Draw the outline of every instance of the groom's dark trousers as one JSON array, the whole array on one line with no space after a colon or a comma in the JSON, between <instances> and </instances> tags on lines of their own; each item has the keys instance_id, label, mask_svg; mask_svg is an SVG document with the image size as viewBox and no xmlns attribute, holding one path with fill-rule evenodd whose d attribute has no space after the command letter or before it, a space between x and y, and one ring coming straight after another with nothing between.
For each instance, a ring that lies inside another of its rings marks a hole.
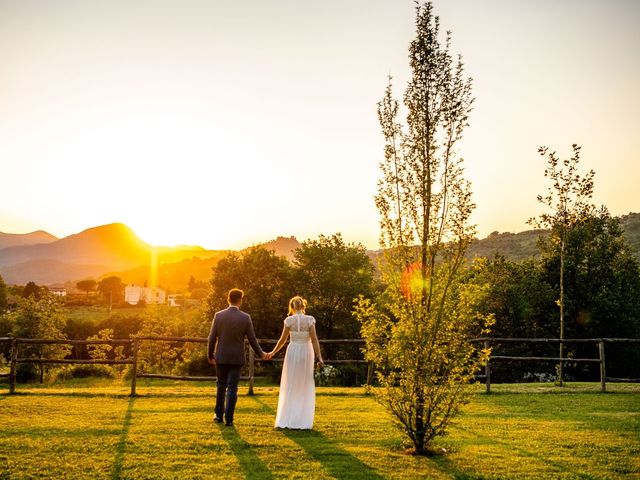
<instances>
[{"instance_id":1,"label":"groom's dark trousers","mask_svg":"<svg viewBox=\"0 0 640 480\"><path fill-rule=\"evenodd\" d=\"M216 364L217 386L217 390L215 412L217 418L222 419L224 414L225 423L232 423L237 399L238 384L241 372L242 365Z\"/></svg>"},{"instance_id":2,"label":"groom's dark trousers","mask_svg":"<svg viewBox=\"0 0 640 480\"><path fill-rule=\"evenodd\" d=\"M233 423L234 412L237 399L237 390L240 373L245 361L244 344L245 335L258 357L262 357L263 351L257 341L250 316L235 306L230 306L229 308L216 312L212 322L208 343L208 358L216 361L217 389L215 413L217 418L222 419L224 413L224 419L227 424Z\"/></svg>"}]
</instances>

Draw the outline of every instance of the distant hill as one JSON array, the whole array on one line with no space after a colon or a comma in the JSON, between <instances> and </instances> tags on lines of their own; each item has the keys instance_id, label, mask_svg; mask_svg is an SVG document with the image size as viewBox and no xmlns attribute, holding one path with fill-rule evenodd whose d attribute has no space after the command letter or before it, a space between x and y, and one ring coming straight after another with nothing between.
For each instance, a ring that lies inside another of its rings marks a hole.
<instances>
[{"instance_id":1,"label":"distant hill","mask_svg":"<svg viewBox=\"0 0 640 480\"><path fill-rule=\"evenodd\" d=\"M4 233L0 231L0 249L9 248L9 247L31 245L42 243L50 243L58 240L58 238L42 230L39 230L34 232L23 234Z\"/></svg>"},{"instance_id":2,"label":"distant hill","mask_svg":"<svg viewBox=\"0 0 640 480\"><path fill-rule=\"evenodd\" d=\"M494 232L485 238L476 240L472 243L467 252L467 258L482 257L491 257L498 253L513 261L519 261L539 255L539 251L537 247L537 239L542 235L547 235L549 230L529 230L517 233L505 233ZM640 260L640 213L630 213L619 217L624 231L624 235L629 243L632 253Z\"/></svg>"},{"instance_id":3,"label":"distant hill","mask_svg":"<svg viewBox=\"0 0 640 480\"><path fill-rule=\"evenodd\" d=\"M186 258L211 256L215 253L196 246L184 246L175 248L165 247L154 247L143 241L127 226L121 223L115 223L86 229L80 233L46 243L40 243L28 245L18 245L0 249L0 273L7 283L23 284L29 281L44 284L57 283L90 277L94 278L109 272L126 270L138 267L171 262L178 262Z\"/></svg>"},{"instance_id":4,"label":"distant hill","mask_svg":"<svg viewBox=\"0 0 640 480\"><path fill-rule=\"evenodd\" d=\"M274 251L275 255L286 257L289 261L293 260L294 256L294 251L300 247L301 243L297 240L295 236L287 237L282 237L280 236L273 240L259 245L263 247L268 250Z\"/></svg>"},{"instance_id":5,"label":"distant hill","mask_svg":"<svg viewBox=\"0 0 640 480\"><path fill-rule=\"evenodd\" d=\"M105 272L109 271L110 267L103 265L88 265L68 263L52 259L41 259L24 262L0 268L0 274L5 282L9 284L18 284L23 285L31 281L41 285L46 285L62 283L71 280L78 280L88 278L96 278Z\"/></svg>"},{"instance_id":6,"label":"distant hill","mask_svg":"<svg viewBox=\"0 0 640 480\"><path fill-rule=\"evenodd\" d=\"M207 281L211 278L212 268L216 266L219 260L230 251L208 251L203 249L203 252L207 252L206 256L201 258L196 256L175 262L159 262L157 269L154 273L149 265L144 265L123 271L106 273L100 276L103 277L114 275L120 277L125 284L130 284L143 285L146 283L151 284L152 278L155 277L157 285L171 291L184 291L188 286L191 275L198 281Z\"/></svg>"},{"instance_id":7,"label":"distant hill","mask_svg":"<svg viewBox=\"0 0 640 480\"><path fill-rule=\"evenodd\" d=\"M519 261L539 255L539 251L537 245L537 239L542 235L547 235L549 231L543 230L528 230L517 233L511 233L507 232L501 233L495 231L485 238L474 240L467 251L466 257L471 259L478 257L492 257L499 254L512 261Z\"/></svg>"},{"instance_id":8,"label":"distant hill","mask_svg":"<svg viewBox=\"0 0 640 480\"><path fill-rule=\"evenodd\" d=\"M631 250L635 253L636 257L640 259L640 213L630 213L627 215L620 216L621 223L625 232L625 236L631 247Z\"/></svg>"},{"instance_id":9,"label":"distant hill","mask_svg":"<svg viewBox=\"0 0 640 480\"><path fill-rule=\"evenodd\" d=\"M10 245L0 249L0 273L7 284L24 284L30 281L45 285L79 280L86 278L98 279L109 274L120 276L125 283L142 284L146 281L151 282L154 275L159 285L172 289L184 289L192 275L199 281L210 279L211 269L228 251L207 250L199 246L155 247L143 241L125 224L116 223L88 229L61 239L42 231L25 234L12 234L0 233L0 245ZM519 261L539 255L537 244L538 236L547 234L546 230L529 230L518 233L494 232L485 238L474 240L467 253L469 259L480 256L491 257L498 253L513 261ZM640 213L631 213L620 217L625 234L633 252L640 260ZM260 245L290 260L294 258L293 252L302 245L295 237L279 237ZM370 251L369 255L374 259L380 252ZM155 273L151 270L151 265L156 265Z\"/></svg>"},{"instance_id":10,"label":"distant hill","mask_svg":"<svg viewBox=\"0 0 640 480\"><path fill-rule=\"evenodd\" d=\"M87 229L81 232L50 243L11 247L0 250L0 267L36 260L52 259L62 262L74 264L105 265L117 268L127 268L144 262L149 263L151 246L139 239L131 229L123 224L115 223Z\"/></svg>"}]
</instances>

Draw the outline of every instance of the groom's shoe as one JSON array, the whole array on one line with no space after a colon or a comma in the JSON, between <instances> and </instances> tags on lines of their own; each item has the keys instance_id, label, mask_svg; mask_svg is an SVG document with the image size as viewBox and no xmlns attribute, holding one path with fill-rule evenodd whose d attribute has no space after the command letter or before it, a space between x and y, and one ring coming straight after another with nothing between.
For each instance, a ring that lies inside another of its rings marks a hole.
<instances>
[{"instance_id":1,"label":"groom's shoe","mask_svg":"<svg viewBox=\"0 0 640 480\"><path fill-rule=\"evenodd\" d=\"M233 427L233 421L228 421L230 422L226 422L225 425L225 426L229 427Z\"/></svg>"},{"instance_id":2,"label":"groom's shoe","mask_svg":"<svg viewBox=\"0 0 640 480\"><path fill-rule=\"evenodd\" d=\"M221 423L223 422L222 418L220 418L216 416L214 416L213 419L214 422L217 423Z\"/></svg>"}]
</instances>

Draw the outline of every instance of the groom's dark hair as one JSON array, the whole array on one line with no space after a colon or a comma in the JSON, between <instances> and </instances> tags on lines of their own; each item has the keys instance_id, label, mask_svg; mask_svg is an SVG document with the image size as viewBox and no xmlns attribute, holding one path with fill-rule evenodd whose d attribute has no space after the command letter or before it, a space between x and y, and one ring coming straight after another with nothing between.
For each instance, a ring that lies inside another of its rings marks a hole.
<instances>
[{"instance_id":1,"label":"groom's dark hair","mask_svg":"<svg viewBox=\"0 0 640 480\"><path fill-rule=\"evenodd\" d=\"M239 301L243 298L244 294L245 293L241 290L236 288L232 288L228 293L228 298L227 296L228 303L235 305L239 303Z\"/></svg>"}]
</instances>

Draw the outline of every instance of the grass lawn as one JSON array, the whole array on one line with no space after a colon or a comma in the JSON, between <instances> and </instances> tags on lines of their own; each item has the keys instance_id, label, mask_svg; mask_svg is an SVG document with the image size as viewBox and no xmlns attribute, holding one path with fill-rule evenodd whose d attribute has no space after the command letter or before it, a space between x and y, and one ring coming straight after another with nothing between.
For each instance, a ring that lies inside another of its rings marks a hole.
<instances>
[{"instance_id":1,"label":"grass lawn","mask_svg":"<svg viewBox=\"0 0 640 480\"><path fill-rule=\"evenodd\" d=\"M75 479L256 478L371 479L392 478L475 479L486 478L541 479L640 478L640 385L609 385L611 393L598 394L599 385L575 384L562 388L539 384L492 386L496 392L485 396L481 385L447 436L436 441L448 454L429 458L419 458L405 453L401 437L382 408L359 388L319 388L314 431L277 431L273 428L278 388L260 385L255 396L247 397L241 388L234 429L213 424L213 385L139 380L139 397L127 398L128 384L95 380L69 382L41 387L18 385L18 394L9 396L5 385L0 386L0 479L52 478Z\"/></svg>"}]
</instances>

